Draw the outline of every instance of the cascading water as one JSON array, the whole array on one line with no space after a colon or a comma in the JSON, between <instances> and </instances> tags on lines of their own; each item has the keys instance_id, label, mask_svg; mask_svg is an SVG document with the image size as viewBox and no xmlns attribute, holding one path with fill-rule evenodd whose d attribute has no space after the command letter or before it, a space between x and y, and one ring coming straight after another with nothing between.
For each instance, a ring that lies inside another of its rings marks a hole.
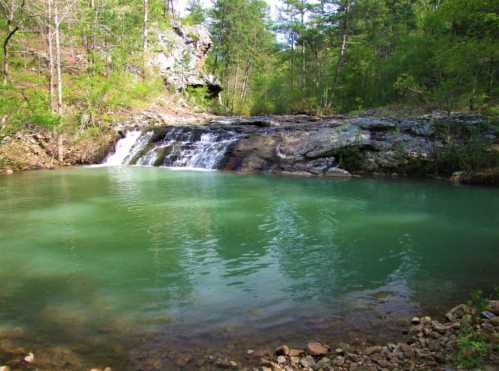
<instances>
[{"instance_id":1,"label":"cascading water","mask_svg":"<svg viewBox=\"0 0 499 371\"><path fill-rule=\"evenodd\" d=\"M174 127L165 129L161 135L154 135L153 130L143 133L136 131L127 132L126 136L118 141L115 153L106 158L104 165L135 165L201 169L215 169L219 168L224 159L227 152L231 146L236 143L240 135L232 130L212 128L192 127Z\"/></svg>"},{"instance_id":2,"label":"cascading water","mask_svg":"<svg viewBox=\"0 0 499 371\"><path fill-rule=\"evenodd\" d=\"M102 165L111 166L115 166L127 164L126 160L129 156L132 149L137 142L141 135L141 131L137 130L133 130L127 132L124 138L120 139L117 143L115 148L115 152L108 155L104 161Z\"/></svg>"}]
</instances>

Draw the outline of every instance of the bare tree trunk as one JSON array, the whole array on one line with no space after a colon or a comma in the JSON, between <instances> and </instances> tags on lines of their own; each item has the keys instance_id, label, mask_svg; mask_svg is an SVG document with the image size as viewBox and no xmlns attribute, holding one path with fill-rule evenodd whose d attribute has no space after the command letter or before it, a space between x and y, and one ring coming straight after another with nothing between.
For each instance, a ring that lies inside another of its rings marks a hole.
<instances>
[{"instance_id":1,"label":"bare tree trunk","mask_svg":"<svg viewBox=\"0 0 499 371\"><path fill-rule=\"evenodd\" d=\"M144 4L143 25L143 77L145 80L147 73L147 63L148 43L148 26L149 8L149 4L148 0L144 0Z\"/></svg>"},{"instance_id":2,"label":"bare tree trunk","mask_svg":"<svg viewBox=\"0 0 499 371\"><path fill-rule=\"evenodd\" d=\"M9 50L8 52L9 43L14 35L19 30L20 26L19 22L22 22L22 20L16 20L16 15L23 11L25 6L25 0L23 0L19 6L16 6L14 2L10 7L3 3L2 2L2 6L5 10L5 16L7 23L7 34L3 42L3 63L2 68L3 82L5 86L8 82L9 78Z\"/></svg>"},{"instance_id":3,"label":"bare tree trunk","mask_svg":"<svg viewBox=\"0 0 499 371\"><path fill-rule=\"evenodd\" d=\"M20 27L16 26L12 29L10 29L10 20L8 23L9 31L3 43L3 66L2 70L3 80L4 85L8 84L9 76L9 63L8 57L9 59L8 47L10 40L19 29L19 28Z\"/></svg>"},{"instance_id":4,"label":"bare tree trunk","mask_svg":"<svg viewBox=\"0 0 499 371\"><path fill-rule=\"evenodd\" d=\"M61 56L60 33L60 21L58 7L56 1L54 4L54 13L55 35L56 61L56 67L57 89L57 110L58 114L63 115L63 88L62 77Z\"/></svg>"},{"instance_id":5,"label":"bare tree trunk","mask_svg":"<svg viewBox=\"0 0 499 371\"><path fill-rule=\"evenodd\" d=\"M173 4L173 0L164 0L163 5L163 16L165 16L165 17L170 14L173 17L171 18L175 18L175 16Z\"/></svg>"},{"instance_id":6,"label":"bare tree trunk","mask_svg":"<svg viewBox=\"0 0 499 371\"><path fill-rule=\"evenodd\" d=\"M242 104L245 100L247 95L249 82L249 78L251 73L251 64L248 62L245 69L243 83L240 99Z\"/></svg>"},{"instance_id":7,"label":"bare tree trunk","mask_svg":"<svg viewBox=\"0 0 499 371\"><path fill-rule=\"evenodd\" d=\"M348 40L349 24L348 20L349 16L350 8L350 0L346 0L345 8L344 13L342 37L342 41L340 49L340 54L336 65L335 74L332 87L332 96L334 97L336 94L337 86L341 71L344 60L345 53Z\"/></svg>"},{"instance_id":8,"label":"bare tree trunk","mask_svg":"<svg viewBox=\"0 0 499 371\"><path fill-rule=\"evenodd\" d=\"M144 57L148 50L148 25L149 7L148 0L144 0L144 10L143 29L143 47Z\"/></svg>"},{"instance_id":9,"label":"bare tree trunk","mask_svg":"<svg viewBox=\"0 0 499 371\"><path fill-rule=\"evenodd\" d=\"M48 67L49 92L50 106L52 112L55 112L56 110L54 103L54 69L53 46L52 18L53 0L47 0L47 12L48 20L47 31Z\"/></svg>"},{"instance_id":10,"label":"bare tree trunk","mask_svg":"<svg viewBox=\"0 0 499 371\"><path fill-rule=\"evenodd\" d=\"M57 88L57 111L59 115L63 115L63 100L62 91L63 87L62 80L61 55L60 34L60 27L61 21L59 17L59 10L56 1L54 4L54 14L56 53L56 66ZM63 162L64 160L63 133L59 132L57 139L57 143L58 161Z\"/></svg>"}]
</instances>

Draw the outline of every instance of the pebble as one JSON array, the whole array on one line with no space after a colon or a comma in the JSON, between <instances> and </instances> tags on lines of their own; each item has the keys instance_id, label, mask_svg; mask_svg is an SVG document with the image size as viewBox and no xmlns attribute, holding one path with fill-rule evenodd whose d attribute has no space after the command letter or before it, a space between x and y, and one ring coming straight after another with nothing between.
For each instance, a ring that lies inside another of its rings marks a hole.
<instances>
[{"instance_id":1,"label":"pebble","mask_svg":"<svg viewBox=\"0 0 499 371\"><path fill-rule=\"evenodd\" d=\"M8 175L13 175L14 173L15 172L11 169L7 169L6 171L5 169L5 174Z\"/></svg>"},{"instance_id":2,"label":"pebble","mask_svg":"<svg viewBox=\"0 0 499 371\"><path fill-rule=\"evenodd\" d=\"M418 325L421 321L419 317L413 317L411 321L412 324L414 325Z\"/></svg>"},{"instance_id":3,"label":"pebble","mask_svg":"<svg viewBox=\"0 0 499 371\"><path fill-rule=\"evenodd\" d=\"M307 344L307 349L310 354L315 356L319 356L327 354L329 349L328 348L328 347L320 343L316 342L311 342Z\"/></svg>"},{"instance_id":4,"label":"pebble","mask_svg":"<svg viewBox=\"0 0 499 371\"><path fill-rule=\"evenodd\" d=\"M325 368L330 366L331 364L331 360L327 357L323 357L316 363L316 367L319 368Z\"/></svg>"},{"instance_id":5,"label":"pebble","mask_svg":"<svg viewBox=\"0 0 499 371\"><path fill-rule=\"evenodd\" d=\"M293 357L297 357L303 354L304 352L304 350L302 349L290 349L289 352L289 356Z\"/></svg>"},{"instance_id":6,"label":"pebble","mask_svg":"<svg viewBox=\"0 0 499 371\"><path fill-rule=\"evenodd\" d=\"M303 368L309 368L307 367L313 368L315 365L316 364L314 359L311 356L307 356L303 358L300 361L301 366L305 367Z\"/></svg>"},{"instance_id":7,"label":"pebble","mask_svg":"<svg viewBox=\"0 0 499 371\"><path fill-rule=\"evenodd\" d=\"M281 355L277 357L277 362L278 364L282 364L286 363L287 360L285 356Z\"/></svg>"},{"instance_id":8,"label":"pebble","mask_svg":"<svg viewBox=\"0 0 499 371\"><path fill-rule=\"evenodd\" d=\"M345 362L345 358L341 356L339 356L335 358L334 364L337 366L343 366Z\"/></svg>"},{"instance_id":9,"label":"pebble","mask_svg":"<svg viewBox=\"0 0 499 371\"><path fill-rule=\"evenodd\" d=\"M24 360L29 363L33 363L35 359L35 357L33 353L31 352L26 356L25 355Z\"/></svg>"},{"instance_id":10,"label":"pebble","mask_svg":"<svg viewBox=\"0 0 499 371\"><path fill-rule=\"evenodd\" d=\"M495 317L495 314L489 311L483 311L482 313L481 311L481 316L486 319L491 319Z\"/></svg>"}]
</instances>

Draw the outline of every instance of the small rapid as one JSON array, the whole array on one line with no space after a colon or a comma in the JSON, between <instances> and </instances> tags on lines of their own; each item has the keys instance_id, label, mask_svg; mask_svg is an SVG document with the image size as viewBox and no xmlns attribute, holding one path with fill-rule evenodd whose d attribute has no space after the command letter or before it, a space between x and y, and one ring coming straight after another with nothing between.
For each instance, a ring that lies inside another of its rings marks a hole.
<instances>
[{"instance_id":1,"label":"small rapid","mask_svg":"<svg viewBox=\"0 0 499 371\"><path fill-rule=\"evenodd\" d=\"M108 155L102 164L106 166L135 165L148 166L154 166L176 168L212 170L221 168L228 152L232 145L238 142L240 135L234 131L214 128L188 127L172 127L168 128L160 128L148 131L130 130L116 144L114 153Z\"/></svg>"}]
</instances>

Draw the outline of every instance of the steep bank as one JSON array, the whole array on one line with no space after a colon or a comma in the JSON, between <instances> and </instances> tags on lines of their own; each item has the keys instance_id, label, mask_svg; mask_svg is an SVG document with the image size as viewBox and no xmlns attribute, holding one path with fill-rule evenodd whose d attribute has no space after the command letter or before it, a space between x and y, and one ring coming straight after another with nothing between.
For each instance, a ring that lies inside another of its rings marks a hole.
<instances>
[{"instance_id":1,"label":"steep bank","mask_svg":"<svg viewBox=\"0 0 499 371\"><path fill-rule=\"evenodd\" d=\"M449 116L435 114L408 118L362 116L351 118L341 117L279 116L236 118L215 118L205 125L136 125L123 130L140 130L142 134L130 143L127 155L120 154L121 164L178 167L189 167L228 170L244 173L263 173L310 176L334 176L347 177L352 175L442 177L470 183L487 184L499 184L497 175L499 134L498 128L479 115L467 114L456 114Z\"/></svg>"}]
</instances>

